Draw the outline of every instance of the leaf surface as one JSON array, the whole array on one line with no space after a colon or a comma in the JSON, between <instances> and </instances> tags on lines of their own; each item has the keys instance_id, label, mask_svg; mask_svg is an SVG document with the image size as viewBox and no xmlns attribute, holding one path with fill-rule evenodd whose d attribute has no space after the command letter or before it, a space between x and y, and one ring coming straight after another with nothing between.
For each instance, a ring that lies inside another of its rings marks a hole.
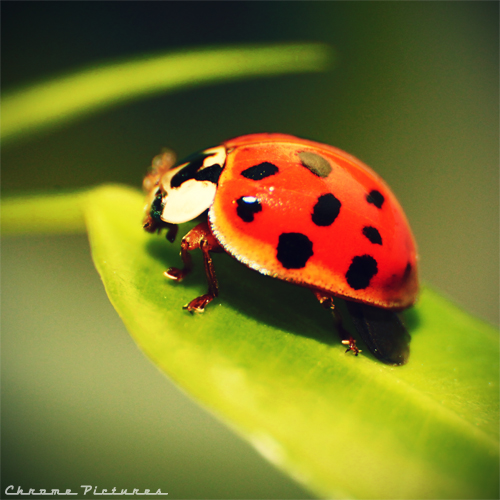
<instances>
[{"instance_id":1,"label":"leaf surface","mask_svg":"<svg viewBox=\"0 0 500 500\"><path fill-rule=\"evenodd\" d=\"M307 289L259 275L222 253L214 256L221 292L203 315L192 315L182 310L182 306L207 290L201 257L195 255L196 270L180 284L165 279L162 274L169 266L180 266L179 241L172 245L162 237L145 233L141 227L143 196L135 190L110 185L88 193L83 204L94 260L110 299L136 342L148 357L186 391L256 447L267 458L319 496L353 498L498 498L499 344L497 330L468 315L427 287L417 306L404 315L412 337L410 362L402 367L389 367L377 361L366 351L357 358L344 353L345 348L339 343L329 314L321 308ZM183 225L179 234L184 234L189 226Z\"/></svg>"}]
</instances>

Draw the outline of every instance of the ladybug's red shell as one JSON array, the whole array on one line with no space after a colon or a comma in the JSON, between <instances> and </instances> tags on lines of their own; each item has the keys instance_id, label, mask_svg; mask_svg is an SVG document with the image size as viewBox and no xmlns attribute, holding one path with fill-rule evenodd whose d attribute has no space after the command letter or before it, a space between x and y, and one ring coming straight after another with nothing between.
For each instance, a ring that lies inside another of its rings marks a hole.
<instances>
[{"instance_id":1,"label":"ladybug's red shell","mask_svg":"<svg viewBox=\"0 0 500 500\"><path fill-rule=\"evenodd\" d=\"M219 179L214 201L209 210L209 221L212 232L226 251L244 264L265 274L352 300L390 309L403 309L415 303L418 287L416 245L406 218L396 198L382 180L368 167L352 156L334 147L282 134L253 134L226 141L226 162Z\"/></svg>"}]
</instances>

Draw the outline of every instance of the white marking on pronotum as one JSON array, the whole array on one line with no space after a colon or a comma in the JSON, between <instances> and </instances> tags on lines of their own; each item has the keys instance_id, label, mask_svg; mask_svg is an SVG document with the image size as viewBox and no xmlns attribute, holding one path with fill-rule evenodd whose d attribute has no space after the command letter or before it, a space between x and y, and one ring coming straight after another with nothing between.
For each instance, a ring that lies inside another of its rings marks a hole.
<instances>
[{"instance_id":1,"label":"white marking on pronotum","mask_svg":"<svg viewBox=\"0 0 500 500\"><path fill-rule=\"evenodd\" d=\"M161 217L163 221L175 224L183 223L191 220L200 215L212 205L215 195L217 187L215 183L208 181L201 181L194 179L190 179L184 182L180 186L173 188L171 186L171 180L176 174L190 164L186 163L166 172L161 181L162 188L165 193L163 197L164 208ZM223 167L225 163L226 153L225 147L221 146L208 149L202 153L212 155L205 158L202 166L199 171L217 164Z\"/></svg>"},{"instance_id":2,"label":"white marking on pronotum","mask_svg":"<svg viewBox=\"0 0 500 500\"><path fill-rule=\"evenodd\" d=\"M209 181L198 181L194 179L190 179L182 184L179 188L169 189L165 200L166 202L161 217L166 222L177 224L183 223L193 219L201 214L210 207L214 199L217 187L216 184Z\"/></svg>"},{"instance_id":3,"label":"white marking on pronotum","mask_svg":"<svg viewBox=\"0 0 500 500\"><path fill-rule=\"evenodd\" d=\"M220 146L212 148L203 151L204 154L209 154L213 155L204 159L203 166L199 169L201 170L217 164L223 167L225 163L226 159L226 148L223 146Z\"/></svg>"}]
</instances>

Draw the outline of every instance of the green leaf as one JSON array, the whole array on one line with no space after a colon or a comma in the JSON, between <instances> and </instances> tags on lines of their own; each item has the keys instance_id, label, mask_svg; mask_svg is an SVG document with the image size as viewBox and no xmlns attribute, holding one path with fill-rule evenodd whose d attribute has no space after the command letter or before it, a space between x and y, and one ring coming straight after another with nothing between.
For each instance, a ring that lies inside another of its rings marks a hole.
<instances>
[{"instance_id":1,"label":"green leaf","mask_svg":"<svg viewBox=\"0 0 500 500\"><path fill-rule=\"evenodd\" d=\"M108 296L140 348L165 373L251 443L271 461L319 496L361 498L498 498L499 460L498 431L499 409L499 349L498 332L481 321L474 319L426 287L417 306L405 314L412 337L410 361L405 367L387 367L365 352L359 358L344 353L345 348L338 342L330 316L317 303L308 290L259 275L224 254L213 256L222 293L203 315L190 315L180 307L207 289L200 256L195 256L196 270L180 284L165 279L161 273L170 266L180 266L179 243L171 245L162 237L148 234L141 229L143 197L135 190L111 185L87 193L83 204L95 264L105 285Z\"/></svg>"},{"instance_id":2,"label":"green leaf","mask_svg":"<svg viewBox=\"0 0 500 500\"><path fill-rule=\"evenodd\" d=\"M253 45L193 50L167 54L142 56L134 60L93 67L10 93L2 95L2 118L1 137L3 142L23 137L30 132L66 123L79 117L122 102L144 96L218 82L295 73L323 71L332 64L333 52L327 45L316 43L289 43L270 45Z\"/></svg>"}]
</instances>

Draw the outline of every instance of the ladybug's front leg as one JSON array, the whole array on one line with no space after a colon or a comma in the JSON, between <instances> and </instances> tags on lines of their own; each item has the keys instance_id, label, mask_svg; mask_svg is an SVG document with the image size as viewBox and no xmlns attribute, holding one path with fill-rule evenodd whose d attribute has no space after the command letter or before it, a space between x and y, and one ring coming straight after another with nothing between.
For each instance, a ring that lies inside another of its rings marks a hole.
<instances>
[{"instance_id":1,"label":"ladybug's front leg","mask_svg":"<svg viewBox=\"0 0 500 500\"><path fill-rule=\"evenodd\" d=\"M341 339L342 344L349 346L345 352L352 351L356 357L361 351L356 345L356 341L343 326L342 322L342 318L339 312L335 307L332 296L324 294L325 293L315 290L312 291L322 306L326 309L330 309L336 321L338 333Z\"/></svg>"},{"instance_id":2,"label":"ladybug's front leg","mask_svg":"<svg viewBox=\"0 0 500 500\"><path fill-rule=\"evenodd\" d=\"M221 252L223 249L211 232L206 221L196 226L183 237L181 244L181 257L184 264L183 269L173 268L168 269L164 274L167 277L180 282L192 269L192 261L189 252L199 248L202 250L203 254L205 270L208 282L208 293L196 298L183 308L191 312L203 312L205 308L218 294L218 286L212 259L209 252Z\"/></svg>"}]
</instances>

